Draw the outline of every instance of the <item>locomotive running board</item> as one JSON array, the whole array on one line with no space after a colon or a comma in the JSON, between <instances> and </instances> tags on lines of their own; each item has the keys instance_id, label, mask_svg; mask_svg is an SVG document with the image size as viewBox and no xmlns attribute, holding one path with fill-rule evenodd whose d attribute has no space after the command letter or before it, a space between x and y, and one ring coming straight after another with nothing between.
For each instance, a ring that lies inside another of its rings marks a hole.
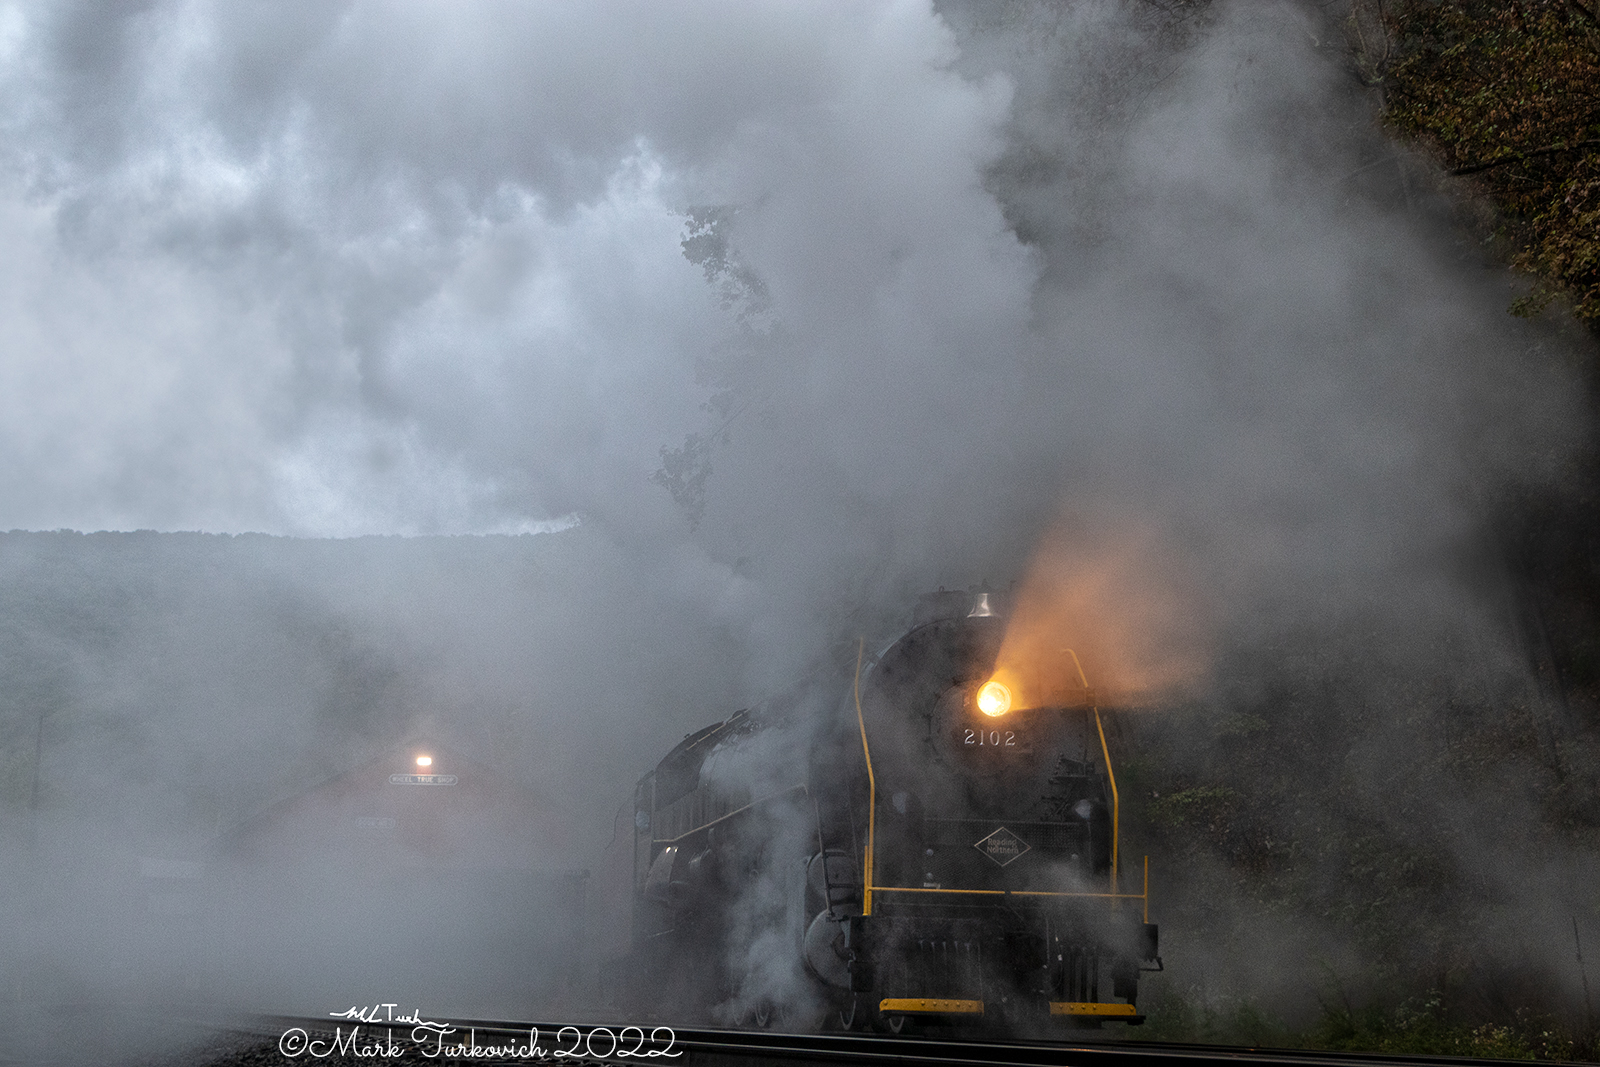
<instances>
[{"instance_id":1,"label":"locomotive running board","mask_svg":"<svg viewBox=\"0 0 1600 1067\"><path fill-rule=\"evenodd\" d=\"M1050 1002L1049 1009L1051 1015L1108 1017L1109 1018L1124 1018L1138 1016L1135 1005L1124 1003L1070 1002Z\"/></svg>"},{"instance_id":2,"label":"locomotive running board","mask_svg":"<svg viewBox=\"0 0 1600 1067\"><path fill-rule=\"evenodd\" d=\"M979 1000L913 998L887 998L880 1001L879 1011L886 1014L982 1014L984 1010L984 1002Z\"/></svg>"}]
</instances>

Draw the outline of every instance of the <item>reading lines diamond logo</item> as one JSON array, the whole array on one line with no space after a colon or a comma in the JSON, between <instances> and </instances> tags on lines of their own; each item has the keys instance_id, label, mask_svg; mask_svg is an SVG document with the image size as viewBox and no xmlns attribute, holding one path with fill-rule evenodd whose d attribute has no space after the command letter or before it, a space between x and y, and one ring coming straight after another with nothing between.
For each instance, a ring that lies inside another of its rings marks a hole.
<instances>
[{"instance_id":1,"label":"reading lines diamond logo","mask_svg":"<svg viewBox=\"0 0 1600 1067\"><path fill-rule=\"evenodd\" d=\"M1003 867L1014 861L1030 849L1029 845L1003 826L975 843L975 847L1000 866Z\"/></svg>"}]
</instances>

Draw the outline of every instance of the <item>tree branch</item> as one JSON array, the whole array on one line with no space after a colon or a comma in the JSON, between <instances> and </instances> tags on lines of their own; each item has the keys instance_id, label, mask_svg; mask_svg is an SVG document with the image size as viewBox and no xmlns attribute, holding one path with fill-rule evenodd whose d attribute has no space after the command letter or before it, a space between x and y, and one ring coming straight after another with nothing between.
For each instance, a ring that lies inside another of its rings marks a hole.
<instances>
[{"instance_id":1,"label":"tree branch","mask_svg":"<svg viewBox=\"0 0 1600 1067\"><path fill-rule=\"evenodd\" d=\"M1596 148L1600 148L1600 140L1588 139L1564 146L1553 146L1525 151L1517 150L1496 159L1455 167L1448 172L1455 177L1479 173L1505 165L1525 161L1530 159Z\"/></svg>"}]
</instances>

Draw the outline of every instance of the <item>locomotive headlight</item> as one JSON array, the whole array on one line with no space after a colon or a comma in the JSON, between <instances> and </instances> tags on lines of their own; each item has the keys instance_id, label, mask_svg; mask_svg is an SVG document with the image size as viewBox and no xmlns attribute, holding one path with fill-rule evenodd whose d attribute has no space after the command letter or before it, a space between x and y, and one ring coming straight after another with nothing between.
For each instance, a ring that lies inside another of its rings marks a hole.
<instances>
[{"instance_id":1,"label":"locomotive headlight","mask_svg":"<svg viewBox=\"0 0 1600 1067\"><path fill-rule=\"evenodd\" d=\"M986 715L992 717L998 717L1007 713L1012 705L1012 694L1007 686L997 680L990 680L979 689L976 699L978 709Z\"/></svg>"},{"instance_id":2,"label":"locomotive headlight","mask_svg":"<svg viewBox=\"0 0 1600 1067\"><path fill-rule=\"evenodd\" d=\"M416 765L420 768L430 767L433 761L431 756L423 755L416 758Z\"/></svg>"}]
</instances>

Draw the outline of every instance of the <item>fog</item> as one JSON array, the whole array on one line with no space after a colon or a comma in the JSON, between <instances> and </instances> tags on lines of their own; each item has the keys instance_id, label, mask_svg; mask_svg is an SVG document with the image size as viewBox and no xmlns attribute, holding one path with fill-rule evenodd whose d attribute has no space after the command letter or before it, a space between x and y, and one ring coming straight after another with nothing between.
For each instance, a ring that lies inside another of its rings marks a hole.
<instances>
[{"instance_id":1,"label":"fog","mask_svg":"<svg viewBox=\"0 0 1600 1067\"><path fill-rule=\"evenodd\" d=\"M1521 693L1532 685L1506 616L1492 518L1512 495L1554 485L1588 430L1568 337L1504 313L1518 286L1457 227L1442 178L1377 128L1375 100L1347 73L1335 9L1286 3L858 4L158 3L4 3L0 23L0 528L125 533L7 535L0 552L6 594L5 891L32 917L0 942L16 965L15 1010L123 997L142 960L169 958L128 932L146 901L111 891L103 871L193 854L257 812L416 737L443 738L543 796L571 836L541 866L596 870L632 782L686 732L785 688L841 640L888 631L918 593L1053 574L1077 624L1103 634L1100 665L1149 706L1189 707L1183 730L1240 712L1345 726L1345 707L1435 706L1446 689ZM1181 983L1213 982L1224 996L1267 995L1294 959L1245 975L1230 950L1180 932ZM1382 714L1340 773L1378 805L1400 767ZM206 992L267 1011L269 966L233 952ZM1343 678L1345 701L1307 707L1263 697L1288 676ZM1585 858L1554 853L1535 910L1558 923ZM1360 960L1331 923L1314 951ZM1129 735L1177 752L1184 736L1151 737L1150 710ZM1505 813L1504 844L1537 817L1531 804ZM115 974L88 930L120 931ZM1477 818L1439 793L1443 824Z\"/></svg>"}]
</instances>

